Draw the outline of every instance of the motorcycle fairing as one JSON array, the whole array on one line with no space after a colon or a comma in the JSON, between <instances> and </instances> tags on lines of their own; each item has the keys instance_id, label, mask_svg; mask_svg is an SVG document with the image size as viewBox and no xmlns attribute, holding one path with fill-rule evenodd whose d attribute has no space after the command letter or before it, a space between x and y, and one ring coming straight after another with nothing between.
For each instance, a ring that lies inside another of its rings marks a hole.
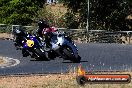
<instances>
[{"instance_id":1,"label":"motorcycle fairing","mask_svg":"<svg viewBox=\"0 0 132 88\"><path fill-rule=\"evenodd\" d=\"M32 40L27 40L26 44L27 44L28 47L33 47L34 45L34 41Z\"/></svg>"},{"instance_id":2,"label":"motorcycle fairing","mask_svg":"<svg viewBox=\"0 0 132 88\"><path fill-rule=\"evenodd\" d=\"M27 48L35 47L38 48L36 47L42 46L36 38L35 36L28 35L28 40L27 38L25 43L24 41L24 46L22 47ZM37 46L38 44L39 46Z\"/></svg>"},{"instance_id":3,"label":"motorcycle fairing","mask_svg":"<svg viewBox=\"0 0 132 88\"><path fill-rule=\"evenodd\" d=\"M74 55L76 56L74 57L78 57L78 51L77 53L78 50L75 44L73 45L74 44L70 42L64 37L66 36L56 36L56 39L55 36L52 37L55 37L51 39L52 49L55 50L60 48L60 46L64 47L62 46L67 46L71 47L72 50Z\"/></svg>"}]
</instances>

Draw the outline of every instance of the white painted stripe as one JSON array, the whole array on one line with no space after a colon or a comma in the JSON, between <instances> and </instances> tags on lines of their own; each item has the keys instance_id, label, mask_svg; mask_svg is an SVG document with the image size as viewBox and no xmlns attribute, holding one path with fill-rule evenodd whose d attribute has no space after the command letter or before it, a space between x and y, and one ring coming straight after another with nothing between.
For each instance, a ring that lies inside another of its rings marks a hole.
<instances>
[{"instance_id":1,"label":"white painted stripe","mask_svg":"<svg viewBox=\"0 0 132 88\"><path fill-rule=\"evenodd\" d=\"M2 59L6 62L2 64L0 64L0 68L3 68L15 66L19 64L21 62L17 59L16 59L8 57L2 57ZM15 61L15 63L10 65L11 60L14 61Z\"/></svg>"}]
</instances>

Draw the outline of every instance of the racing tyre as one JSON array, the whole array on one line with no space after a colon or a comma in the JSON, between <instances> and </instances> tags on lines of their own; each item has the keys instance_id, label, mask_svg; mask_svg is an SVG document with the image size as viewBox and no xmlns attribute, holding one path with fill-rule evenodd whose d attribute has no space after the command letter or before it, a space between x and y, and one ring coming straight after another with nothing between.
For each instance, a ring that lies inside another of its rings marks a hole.
<instances>
[{"instance_id":1,"label":"racing tyre","mask_svg":"<svg viewBox=\"0 0 132 88\"><path fill-rule=\"evenodd\" d=\"M80 63L81 57L78 55L77 59L74 54L73 56L73 53L71 49L72 48L66 47L63 49L64 56L69 59L74 63Z\"/></svg>"},{"instance_id":2,"label":"racing tyre","mask_svg":"<svg viewBox=\"0 0 132 88\"><path fill-rule=\"evenodd\" d=\"M43 52L39 49L35 49L35 52L39 57L35 59L42 60L49 61L51 59L47 58L46 57L44 52Z\"/></svg>"},{"instance_id":3,"label":"racing tyre","mask_svg":"<svg viewBox=\"0 0 132 88\"><path fill-rule=\"evenodd\" d=\"M23 57L26 57L30 55L25 49L22 49L22 53Z\"/></svg>"}]
</instances>

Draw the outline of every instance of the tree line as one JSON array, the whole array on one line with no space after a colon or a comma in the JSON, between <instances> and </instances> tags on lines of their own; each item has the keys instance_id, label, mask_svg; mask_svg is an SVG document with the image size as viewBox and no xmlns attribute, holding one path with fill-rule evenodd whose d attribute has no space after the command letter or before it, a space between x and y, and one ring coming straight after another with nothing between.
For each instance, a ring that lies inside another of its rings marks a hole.
<instances>
[{"instance_id":1,"label":"tree line","mask_svg":"<svg viewBox=\"0 0 132 88\"><path fill-rule=\"evenodd\" d=\"M71 19L67 19L67 23L71 23L67 25L70 27L73 26L70 24L74 24L75 26L73 27L76 27L85 28L86 26L87 17L89 20L89 29L98 29L111 30L130 30L132 29L127 26L130 25L132 26L132 20L128 20L126 19L128 15L132 15L132 0L89 0L90 3L89 6L90 4L89 14L89 18L87 14L88 13L87 6L87 2L88 0L63 0L64 4L68 6L69 10L68 8L67 18L71 18L72 16L72 21Z\"/></svg>"},{"instance_id":2,"label":"tree line","mask_svg":"<svg viewBox=\"0 0 132 88\"><path fill-rule=\"evenodd\" d=\"M87 2L88 0L58 0L59 2L65 4L63 5L67 7L67 13L61 17L59 19L62 21L57 21L57 25L61 26L60 24L64 23L64 27L69 28L86 28L87 19L88 17L89 22L89 29L100 29L113 31L122 30L131 30L131 26L132 22L131 18L130 20L125 19L128 18L126 17L132 14L132 0L89 0L90 3L89 6L90 6L89 11L89 17L88 15ZM40 15L45 17L48 15L49 18L54 17L53 14L52 14L47 11L45 11L45 0L0 0L0 23L11 24L12 24L31 25L33 22L34 21L40 17ZM57 20L58 19L53 19L53 20ZM52 21L50 22L52 25Z\"/></svg>"},{"instance_id":3,"label":"tree line","mask_svg":"<svg viewBox=\"0 0 132 88\"><path fill-rule=\"evenodd\" d=\"M14 24L27 25L31 24L34 18L37 17L37 11L41 8L43 8L43 4L46 2L43 0L0 0L0 23L10 24Z\"/></svg>"}]
</instances>

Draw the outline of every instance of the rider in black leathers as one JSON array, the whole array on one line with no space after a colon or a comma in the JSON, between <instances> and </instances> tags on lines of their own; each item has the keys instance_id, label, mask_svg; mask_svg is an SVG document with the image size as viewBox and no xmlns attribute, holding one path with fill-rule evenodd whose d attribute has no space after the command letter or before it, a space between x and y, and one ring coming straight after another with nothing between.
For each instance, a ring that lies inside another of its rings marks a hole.
<instances>
[{"instance_id":1,"label":"rider in black leathers","mask_svg":"<svg viewBox=\"0 0 132 88\"><path fill-rule=\"evenodd\" d=\"M22 40L23 42L24 37L27 37L27 35L25 31L23 30L21 29L23 28L17 27L13 30L14 40L13 39L14 43L14 44L17 49L20 49L22 45Z\"/></svg>"},{"instance_id":2,"label":"rider in black leathers","mask_svg":"<svg viewBox=\"0 0 132 88\"><path fill-rule=\"evenodd\" d=\"M17 50L20 49L22 49L22 52L23 56L25 57L29 55L29 53L23 48L22 48L23 46L22 41L26 40L24 39L29 37L26 36L28 35L22 28L18 27L16 27L13 31L14 38L13 42L14 40L14 44Z\"/></svg>"},{"instance_id":3,"label":"rider in black leathers","mask_svg":"<svg viewBox=\"0 0 132 88\"><path fill-rule=\"evenodd\" d=\"M45 38L46 48L50 48L51 46L50 41L52 36L52 32L53 32L55 31L51 31L54 29L50 27L47 22L43 20L39 20L38 23L38 27L39 27L36 31L35 33L38 37L41 42L41 37L42 39L44 35Z\"/></svg>"}]
</instances>

